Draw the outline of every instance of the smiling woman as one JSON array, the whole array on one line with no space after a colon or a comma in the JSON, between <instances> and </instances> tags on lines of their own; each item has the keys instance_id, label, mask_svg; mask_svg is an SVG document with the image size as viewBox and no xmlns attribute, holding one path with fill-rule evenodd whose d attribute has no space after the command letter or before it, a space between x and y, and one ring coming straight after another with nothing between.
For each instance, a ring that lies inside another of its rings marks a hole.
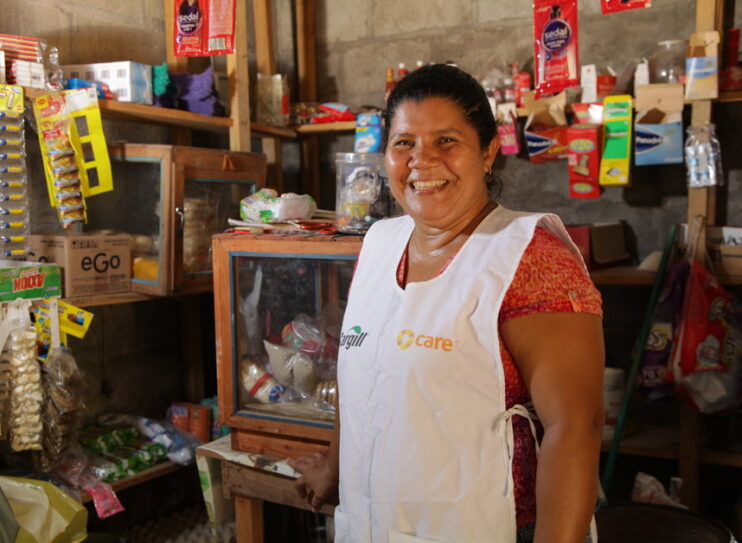
<instances>
[{"instance_id":1,"label":"smiling woman","mask_svg":"<svg viewBox=\"0 0 742 543\"><path fill-rule=\"evenodd\" d=\"M452 66L434 65L415 70L398 83L390 94L385 115L385 161L391 191L408 215L375 223L366 235L350 291L343 329L363 329L364 343L340 351L338 365L339 401L336 439L327 458L317 455L290 461L303 474L296 486L313 507L340 500L335 516L337 543L393 543L400 541L531 543L579 543L586 540L597 492L597 466L601 435L603 353L600 296L590 281L578 252L556 215L510 211L491 199L487 182L499 147L495 123L484 90L471 76Z\"/></svg>"}]
</instances>

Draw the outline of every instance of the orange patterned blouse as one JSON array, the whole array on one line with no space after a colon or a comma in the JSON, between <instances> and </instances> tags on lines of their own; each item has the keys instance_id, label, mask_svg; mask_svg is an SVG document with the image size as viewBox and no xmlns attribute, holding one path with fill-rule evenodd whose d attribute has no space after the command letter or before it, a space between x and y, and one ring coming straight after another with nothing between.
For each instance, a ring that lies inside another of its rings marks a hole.
<instances>
[{"instance_id":1,"label":"orange patterned blouse","mask_svg":"<svg viewBox=\"0 0 742 543\"><path fill-rule=\"evenodd\" d=\"M587 312L602 316L602 301L601 296L581 264L574 255L555 234L543 227L537 227L533 238L525 251L513 280L504 298L499 317L499 324L508 319L540 312ZM516 416L513 420L514 434L513 476L517 523L518 529L535 523L536 513L535 486L537 461L533 437L527 420ZM502 341L500 341L501 357L504 368L506 393L506 407L529 403L530 397L518 368ZM406 284L407 266L406 250L397 269L397 281L403 288ZM443 272L453 257L438 272Z\"/></svg>"}]
</instances>

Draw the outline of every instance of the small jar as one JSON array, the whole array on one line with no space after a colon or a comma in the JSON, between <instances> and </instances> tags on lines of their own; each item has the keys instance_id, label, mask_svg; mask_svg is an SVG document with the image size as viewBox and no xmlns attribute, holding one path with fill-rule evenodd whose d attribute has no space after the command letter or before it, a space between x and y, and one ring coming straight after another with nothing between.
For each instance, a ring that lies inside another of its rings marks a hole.
<instances>
[{"instance_id":1,"label":"small jar","mask_svg":"<svg viewBox=\"0 0 742 543\"><path fill-rule=\"evenodd\" d=\"M685 63L687 44L685 40L668 40L658 42L657 47L649 58L649 71L650 83L682 83L685 70Z\"/></svg>"},{"instance_id":2,"label":"small jar","mask_svg":"<svg viewBox=\"0 0 742 543\"><path fill-rule=\"evenodd\" d=\"M380 153L336 153L336 225L338 230L345 233L362 234L377 220L399 214L389 191L387 176L384 167L384 155Z\"/></svg>"}]
</instances>

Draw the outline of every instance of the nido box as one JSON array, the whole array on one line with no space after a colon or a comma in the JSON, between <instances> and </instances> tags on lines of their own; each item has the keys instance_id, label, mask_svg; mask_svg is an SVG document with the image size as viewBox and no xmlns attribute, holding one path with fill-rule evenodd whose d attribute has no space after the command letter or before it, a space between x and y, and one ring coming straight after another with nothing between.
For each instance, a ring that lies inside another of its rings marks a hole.
<instances>
[{"instance_id":1,"label":"nido box","mask_svg":"<svg viewBox=\"0 0 742 543\"><path fill-rule=\"evenodd\" d=\"M131 236L127 234L104 235L100 234L32 234L30 238L31 258L40 262L52 262L61 265L64 284L63 296L69 297L129 291L131 287Z\"/></svg>"},{"instance_id":2,"label":"nido box","mask_svg":"<svg viewBox=\"0 0 742 543\"><path fill-rule=\"evenodd\" d=\"M355 264L361 245L362 236L318 236L218 234L213 237L214 269L214 289L218 396L220 424L231 427L231 443L234 450L285 458L326 451L333 432L335 402L337 398L336 368L338 351L364 335L358 326L342 329L342 319Z\"/></svg>"}]
</instances>

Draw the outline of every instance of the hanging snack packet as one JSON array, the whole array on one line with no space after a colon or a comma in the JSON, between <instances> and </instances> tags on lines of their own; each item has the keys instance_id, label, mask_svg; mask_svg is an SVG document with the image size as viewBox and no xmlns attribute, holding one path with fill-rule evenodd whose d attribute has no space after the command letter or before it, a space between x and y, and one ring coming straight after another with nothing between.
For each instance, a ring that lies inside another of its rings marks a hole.
<instances>
[{"instance_id":1,"label":"hanging snack packet","mask_svg":"<svg viewBox=\"0 0 742 543\"><path fill-rule=\"evenodd\" d=\"M234 53L235 20L236 0L175 0L174 5L174 42L173 46L176 57L186 57L209 56Z\"/></svg>"},{"instance_id":2,"label":"hanging snack packet","mask_svg":"<svg viewBox=\"0 0 742 543\"><path fill-rule=\"evenodd\" d=\"M25 257L28 251L28 218L29 206L26 192L27 180L24 129L25 123L23 113L24 109L23 90L20 86L0 85L0 132L6 132L0 140L0 215L13 215L12 221L0 216L0 258Z\"/></svg>"},{"instance_id":3,"label":"hanging snack packet","mask_svg":"<svg viewBox=\"0 0 742 543\"><path fill-rule=\"evenodd\" d=\"M533 5L534 17L535 73L537 98L558 93L567 88L579 86L578 47L578 23L577 0L534 0Z\"/></svg>"},{"instance_id":4,"label":"hanging snack packet","mask_svg":"<svg viewBox=\"0 0 742 543\"><path fill-rule=\"evenodd\" d=\"M651 0L601 0L602 13L606 14L636 9L646 8L651 7Z\"/></svg>"}]
</instances>

